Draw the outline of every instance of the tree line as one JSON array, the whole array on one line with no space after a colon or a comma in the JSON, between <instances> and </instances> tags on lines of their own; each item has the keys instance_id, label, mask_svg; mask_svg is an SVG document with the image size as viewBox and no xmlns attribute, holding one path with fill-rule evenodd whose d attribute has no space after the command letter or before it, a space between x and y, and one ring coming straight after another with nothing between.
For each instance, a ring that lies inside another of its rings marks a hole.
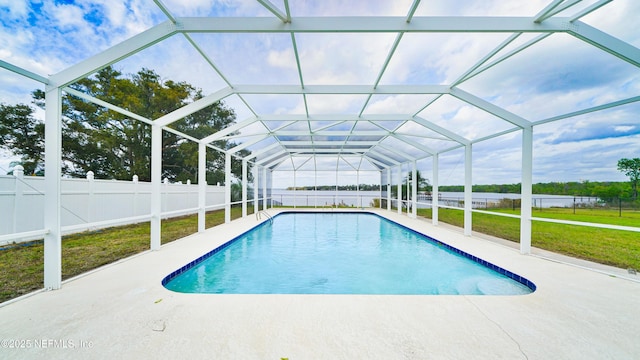
<instances>
[{"instance_id":1,"label":"tree line","mask_svg":"<svg viewBox=\"0 0 640 360\"><path fill-rule=\"evenodd\" d=\"M359 189L361 191L380 191L380 185L376 184L362 184L358 185L352 184L354 185L338 185L337 190L342 191L355 191ZM336 186L334 185L321 185L319 186L307 186L287 187L286 190L308 190L329 191L336 190Z\"/></svg>"},{"instance_id":2,"label":"tree line","mask_svg":"<svg viewBox=\"0 0 640 360\"><path fill-rule=\"evenodd\" d=\"M538 183L532 185L533 193L538 194L593 197L597 197L602 199L623 198L633 198L633 191L632 184L628 182L601 182L583 181L581 182L560 182ZM472 186L473 192L500 193L512 193L517 194L521 193L521 183L515 184L499 184L477 185ZM364 184L354 185L339 185L337 190L348 191L354 191L359 188L362 191L380 191L380 185L374 184ZM336 190L336 185L322 185L318 186L308 186L288 187L287 190ZM464 192L464 185L439 185L439 192ZM425 185L420 187L420 192L432 192L432 187L427 180ZM406 185L404 181L402 182L403 199L406 195ZM394 195L397 191L397 186L393 185L391 190Z\"/></svg>"},{"instance_id":3,"label":"tree line","mask_svg":"<svg viewBox=\"0 0 640 360\"><path fill-rule=\"evenodd\" d=\"M632 185L628 182L599 182L583 181L581 182L560 182L538 183L532 185L532 190L534 194L577 196L596 197L604 199L619 198L633 198ZM521 193L521 183L516 184L504 184L472 185L473 192L510 193ZM439 191L446 192L464 192L464 185L439 186Z\"/></svg>"},{"instance_id":4,"label":"tree line","mask_svg":"<svg viewBox=\"0 0 640 360\"><path fill-rule=\"evenodd\" d=\"M62 100L62 174L73 177L82 177L92 170L97 178L129 180L136 174L141 181L150 181L151 147L151 126L147 124L64 92ZM203 97L202 91L185 82L165 81L155 71L144 68L134 74L125 75L110 66L87 78L82 79L69 87L151 120L161 117ZM35 117L35 108L26 104L9 105L0 103L0 147L21 158L19 162L25 169L25 174L44 175L44 123ZM162 177L174 182L190 180L197 183L198 159L198 144L170 132L163 130L162 145ZM185 134L199 139L225 128L236 121L236 113L219 100L213 104L174 123L169 126ZM206 157L207 183L224 182L224 154L208 148ZM44 110L45 92L36 89L32 94L33 105ZM232 161L232 173L239 179L241 172L241 161ZM219 141L213 144L220 149L229 149L237 144L226 141ZM250 153L243 149L238 155L245 156Z\"/></svg>"}]
</instances>

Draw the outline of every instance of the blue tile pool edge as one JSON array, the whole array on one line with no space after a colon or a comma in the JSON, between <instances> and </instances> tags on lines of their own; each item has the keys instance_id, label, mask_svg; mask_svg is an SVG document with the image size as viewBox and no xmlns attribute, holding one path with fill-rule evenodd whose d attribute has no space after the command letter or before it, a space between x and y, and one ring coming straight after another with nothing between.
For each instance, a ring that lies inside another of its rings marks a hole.
<instances>
[{"instance_id":1,"label":"blue tile pool edge","mask_svg":"<svg viewBox=\"0 0 640 360\"><path fill-rule=\"evenodd\" d=\"M410 228L378 214L366 211L359 211L355 212L351 211L315 212L309 211L297 211L282 211L272 217L274 219L283 214L329 214L366 214L373 215L390 222L402 228L424 237L429 241L445 248L450 251L466 258L503 275L529 288L534 293L537 288L535 284L526 278L516 274L499 266L463 251L425 234ZM267 220L247 230L228 241L172 272L162 279L161 283L166 289L166 284L176 277L217 253L223 250L248 233L256 229L269 223Z\"/></svg>"},{"instance_id":2,"label":"blue tile pool edge","mask_svg":"<svg viewBox=\"0 0 640 360\"><path fill-rule=\"evenodd\" d=\"M427 240L432 242L439 246L441 246L450 251L466 258L503 275L508 277L513 280L522 284L530 289L532 293L536 291L537 288L535 284L526 278L516 274L492 263L470 254L425 234L403 225L385 217L375 213L368 213L377 216L396 225L421 236L425 237Z\"/></svg>"},{"instance_id":3,"label":"blue tile pool edge","mask_svg":"<svg viewBox=\"0 0 640 360\"><path fill-rule=\"evenodd\" d=\"M176 277L217 253L223 250L248 233L262 226L266 226L269 220L267 220L245 231L233 238L219 246L190 262L178 269L174 271L161 280L161 284L166 287L166 284L172 280ZM281 214L281 212L273 217L274 218Z\"/></svg>"}]
</instances>

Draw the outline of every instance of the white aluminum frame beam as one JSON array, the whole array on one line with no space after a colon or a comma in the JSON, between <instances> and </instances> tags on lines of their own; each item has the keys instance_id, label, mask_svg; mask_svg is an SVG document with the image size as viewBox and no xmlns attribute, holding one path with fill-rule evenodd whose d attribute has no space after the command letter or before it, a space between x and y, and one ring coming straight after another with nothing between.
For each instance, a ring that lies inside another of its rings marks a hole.
<instances>
[{"instance_id":1,"label":"white aluminum frame beam","mask_svg":"<svg viewBox=\"0 0 640 360\"><path fill-rule=\"evenodd\" d=\"M231 169L231 153L225 153L225 167L224 165L225 173L225 190L224 188L225 200L224 204L225 212L225 223L231 223L231 176L232 178Z\"/></svg>"},{"instance_id":2,"label":"white aluminum frame beam","mask_svg":"<svg viewBox=\"0 0 640 360\"><path fill-rule=\"evenodd\" d=\"M45 89L45 105L45 172L44 211L44 226L47 232L44 236L44 289L60 289L62 280L61 211L62 207L61 198L62 154L62 97L61 88L48 86Z\"/></svg>"},{"instance_id":3,"label":"white aluminum frame beam","mask_svg":"<svg viewBox=\"0 0 640 360\"><path fill-rule=\"evenodd\" d=\"M432 225L437 226L439 222L439 154L434 154L432 158Z\"/></svg>"},{"instance_id":4,"label":"white aluminum frame beam","mask_svg":"<svg viewBox=\"0 0 640 360\"><path fill-rule=\"evenodd\" d=\"M162 127L158 126L152 126L151 147L151 194L150 209L151 213L150 234L150 246L151 250L159 250L161 246L161 224L162 202L161 192L162 178Z\"/></svg>"},{"instance_id":5,"label":"white aluminum frame beam","mask_svg":"<svg viewBox=\"0 0 640 360\"><path fill-rule=\"evenodd\" d=\"M540 35L539 35L498 58L468 74L466 77L458 79L454 84L458 84L468 80L473 77L508 59L513 56L521 52L531 46L543 40L554 33L545 33Z\"/></svg>"},{"instance_id":6,"label":"white aluminum frame beam","mask_svg":"<svg viewBox=\"0 0 640 360\"><path fill-rule=\"evenodd\" d=\"M531 126L531 122L521 117L487 101L479 97L458 88L451 88L451 95L459 99L502 119L522 128Z\"/></svg>"},{"instance_id":7,"label":"white aluminum frame beam","mask_svg":"<svg viewBox=\"0 0 640 360\"><path fill-rule=\"evenodd\" d=\"M437 152L433 149L424 145L418 143L403 136L395 134L391 134L390 136L395 138L413 147L426 153L426 154L430 154L432 155Z\"/></svg>"},{"instance_id":8,"label":"white aluminum frame beam","mask_svg":"<svg viewBox=\"0 0 640 360\"><path fill-rule=\"evenodd\" d=\"M257 119L263 122L275 121L282 122L311 121L332 121L337 123L329 126L339 125L338 122L355 121L368 121L372 122L385 121L405 121L410 117L405 113L398 113L396 114L372 114L360 116L356 114L320 114L308 116L304 114L268 114L260 115Z\"/></svg>"},{"instance_id":9,"label":"white aluminum frame beam","mask_svg":"<svg viewBox=\"0 0 640 360\"><path fill-rule=\"evenodd\" d=\"M472 204L473 200L472 195L472 145L470 144L465 146L465 160L464 174L465 178L464 187L464 229L463 231L465 236L472 236Z\"/></svg>"},{"instance_id":10,"label":"white aluminum frame beam","mask_svg":"<svg viewBox=\"0 0 640 360\"><path fill-rule=\"evenodd\" d=\"M233 88L233 93L237 94L298 95L296 94L315 95L326 95L330 94L343 95L368 95L366 94L381 95L414 94L445 94L449 92L449 86L445 85L382 85L378 86L362 85L307 85L303 87L299 85L271 85L249 84L236 84Z\"/></svg>"},{"instance_id":11,"label":"white aluminum frame beam","mask_svg":"<svg viewBox=\"0 0 640 360\"><path fill-rule=\"evenodd\" d=\"M292 21L291 20L290 14L286 14L281 12L274 4L267 0L257 0L257 1L284 23L288 23Z\"/></svg>"},{"instance_id":12,"label":"white aluminum frame beam","mask_svg":"<svg viewBox=\"0 0 640 360\"><path fill-rule=\"evenodd\" d=\"M460 143L462 145L467 145L471 141L457 134L434 123L423 118L418 116L415 116L411 119L418 124L427 128L445 137L450 140Z\"/></svg>"},{"instance_id":13,"label":"white aluminum frame beam","mask_svg":"<svg viewBox=\"0 0 640 360\"><path fill-rule=\"evenodd\" d=\"M82 92L76 90L66 86L63 90L67 93L95 104L104 107L108 109L142 122L149 125L153 125L153 120L144 117L127 110L120 107L94 97Z\"/></svg>"},{"instance_id":14,"label":"white aluminum frame beam","mask_svg":"<svg viewBox=\"0 0 640 360\"><path fill-rule=\"evenodd\" d=\"M568 33L581 40L629 63L637 67L640 67L640 49L591 26L579 21L574 21L571 25L570 30Z\"/></svg>"},{"instance_id":15,"label":"white aluminum frame beam","mask_svg":"<svg viewBox=\"0 0 640 360\"><path fill-rule=\"evenodd\" d=\"M229 88L224 88L198 100L180 108L155 120L155 123L161 126L166 126L181 119L207 107L233 94L232 90Z\"/></svg>"},{"instance_id":16,"label":"white aluminum frame beam","mask_svg":"<svg viewBox=\"0 0 640 360\"><path fill-rule=\"evenodd\" d=\"M632 103L640 101L640 96L635 96L637 97L633 97L597 106L592 107L561 115L556 116L541 120L533 122L532 125L538 125L556 121L559 120L573 117L589 113L611 108Z\"/></svg>"},{"instance_id":17,"label":"white aluminum frame beam","mask_svg":"<svg viewBox=\"0 0 640 360\"><path fill-rule=\"evenodd\" d=\"M95 72L115 63L149 47L175 34L177 29L175 24L170 21L165 21L112 47L58 73L50 76L50 82L58 86L63 87L75 82L90 75Z\"/></svg>"},{"instance_id":18,"label":"white aluminum frame beam","mask_svg":"<svg viewBox=\"0 0 640 360\"><path fill-rule=\"evenodd\" d=\"M202 143L198 143L198 212L198 232L201 233L206 230L206 195L207 190L206 173L206 153L207 149L206 144Z\"/></svg>"},{"instance_id":19,"label":"white aluminum frame beam","mask_svg":"<svg viewBox=\"0 0 640 360\"><path fill-rule=\"evenodd\" d=\"M382 144L378 144L375 148L380 148L393 153L400 156L404 158L408 161L414 160L416 158L415 157L397 149Z\"/></svg>"},{"instance_id":20,"label":"white aluminum frame beam","mask_svg":"<svg viewBox=\"0 0 640 360\"><path fill-rule=\"evenodd\" d=\"M532 189L533 167L533 127L523 128L522 139L522 160L521 164L522 168L521 191L521 205L520 228L520 250L521 254L531 254L532 226Z\"/></svg>"},{"instance_id":21,"label":"white aluminum frame beam","mask_svg":"<svg viewBox=\"0 0 640 360\"><path fill-rule=\"evenodd\" d=\"M20 75L36 81L46 85L49 84L49 79L46 78L40 75L7 62L0 59L0 67Z\"/></svg>"},{"instance_id":22,"label":"white aluminum frame beam","mask_svg":"<svg viewBox=\"0 0 640 360\"><path fill-rule=\"evenodd\" d=\"M234 124L228 127L208 136L201 139L202 142L209 143L219 140L221 140L226 136L254 123L260 121L255 117L251 117L239 122Z\"/></svg>"},{"instance_id":23,"label":"white aluminum frame beam","mask_svg":"<svg viewBox=\"0 0 640 360\"><path fill-rule=\"evenodd\" d=\"M343 32L354 33L364 32L369 33L381 32L392 33L406 32L421 33L444 32L448 33L467 32L501 32L505 33L522 32L561 32L566 31L568 18L562 17L554 17L540 24L534 23L530 17L454 16L415 16L407 23L407 17L397 16L332 16L330 17L296 17L289 23L283 23L281 20L267 17L217 17L213 18L201 17L181 17L176 19L178 31L188 33L197 32L229 33L339 33Z\"/></svg>"}]
</instances>

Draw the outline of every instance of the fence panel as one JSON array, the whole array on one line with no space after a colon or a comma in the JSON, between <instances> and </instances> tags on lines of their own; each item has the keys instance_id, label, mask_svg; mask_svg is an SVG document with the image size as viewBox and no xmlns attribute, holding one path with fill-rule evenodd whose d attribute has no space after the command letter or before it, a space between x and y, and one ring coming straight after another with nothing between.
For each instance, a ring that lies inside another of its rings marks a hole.
<instances>
[{"instance_id":1,"label":"fence panel","mask_svg":"<svg viewBox=\"0 0 640 360\"><path fill-rule=\"evenodd\" d=\"M61 202L62 206L61 221L63 228L73 226L74 230L79 231L94 228L93 223L123 219L124 224L128 218L138 217L150 214L151 193L151 183L137 181L137 176L131 181L109 180L94 180L92 174L88 174L87 179L61 179ZM14 176L0 176L0 235L12 234L40 230L44 227L44 177L23 176L18 170ZM190 184L170 184L165 181L162 185L162 212L175 216L197 212L198 202L198 186ZM207 210L224 208L224 186L207 186L206 201Z\"/></svg>"}]
</instances>

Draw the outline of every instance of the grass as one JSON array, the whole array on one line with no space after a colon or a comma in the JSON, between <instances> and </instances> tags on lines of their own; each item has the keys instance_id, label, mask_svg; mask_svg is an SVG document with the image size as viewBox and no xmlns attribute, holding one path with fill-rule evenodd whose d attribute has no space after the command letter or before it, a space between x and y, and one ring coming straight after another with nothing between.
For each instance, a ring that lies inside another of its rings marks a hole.
<instances>
[{"instance_id":1,"label":"grass","mask_svg":"<svg viewBox=\"0 0 640 360\"><path fill-rule=\"evenodd\" d=\"M533 221L532 226L532 246L575 257L621 268L627 268L640 269L640 237L637 232L615 230ZM590 213L573 215L573 210L559 208L533 212L533 217L549 218L637 227L640 223L640 212L627 212L625 217L612 216L611 212L594 210ZM481 213L473 213L472 220L472 230L519 243L520 219L512 218ZM439 209L439 220L459 227L463 226L463 211L451 209ZM420 209L418 214L424 217L431 218L431 209ZM519 215L519 211L503 210L500 212Z\"/></svg>"},{"instance_id":2,"label":"grass","mask_svg":"<svg viewBox=\"0 0 640 360\"><path fill-rule=\"evenodd\" d=\"M62 242L62 280L68 279L88 271L149 249L150 245L150 222L110 228L64 236ZM8 300L42 288L44 280L44 246L42 241L35 241L30 243L7 247L0 252L0 303ZM197 215L162 220L162 245L197 232ZM205 223L207 228L224 223L224 210L219 210L206 213ZM241 207L232 207L231 219L241 217Z\"/></svg>"}]
</instances>

